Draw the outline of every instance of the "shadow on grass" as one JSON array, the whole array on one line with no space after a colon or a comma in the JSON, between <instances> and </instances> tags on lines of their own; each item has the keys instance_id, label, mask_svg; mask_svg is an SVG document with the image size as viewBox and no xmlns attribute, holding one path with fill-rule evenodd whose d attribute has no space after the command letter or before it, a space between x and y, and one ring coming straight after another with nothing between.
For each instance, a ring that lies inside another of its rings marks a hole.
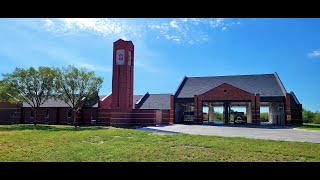
<instances>
[{"instance_id":1,"label":"shadow on grass","mask_svg":"<svg viewBox=\"0 0 320 180\"><path fill-rule=\"evenodd\" d=\"M98 126L81 126L77 127L64 125L50 125L36 124L38 125L30 124L17 124L15 125L1 125L0 127L0 131L4 131L3 130L7 131L11 131L28 130L37 130L56 131L76 131L93 130L108 129L108 127Z\"/></svg>"},{"instance_id":2,"label":"shadow on grass","mask_svg":"<svg viewBox=\"0 0 320 180\"><path fill-rule=\"evenodd\" d=\"M141 130L151 132L161 133L176 134L180 134L182 133L178 132L166 130L155 129L147 127L141 127L143 128L139 128L136 130Z\"/></svg>"},{"instance_id":3,"label":"shadow on grass","mask_svg":"<svg viewBox=\"0 0 320 180\"><path fill-rule=\"evenodd\" d=\"M293 129L293 127L292 126L270 125L260 124L262 125L245 124L247 123L241 124L237 124L231 123L227 124L221 123L215 123L209 122L211 123L205 122L207 123L199 124L184 124L182 125L191 126L215 126L228 127L233 128L231 127L244 128L254 128L271 129Z\"/></svg>"},{"instance_id":4,"label":"shadow on grass","mask_svg":"<svg viewBox=\"0 0 320 180\"><path fill-rule=\"evenodd\" d=\"M302 124L304 125L294 126L296 128L313 129L320 130L320 124Z\"/></svg>"}]
</instances>

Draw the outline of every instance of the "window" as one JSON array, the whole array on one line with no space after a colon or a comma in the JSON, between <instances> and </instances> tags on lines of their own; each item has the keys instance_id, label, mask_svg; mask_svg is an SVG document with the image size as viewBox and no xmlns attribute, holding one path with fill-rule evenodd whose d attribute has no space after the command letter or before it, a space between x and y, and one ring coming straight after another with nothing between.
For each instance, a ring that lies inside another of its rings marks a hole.
<instances>
[{"instance_id":1,"label":"window","mask_svg":"<svg viewBox=\"0 0 320 180\"><path fill-rule=\"evenodd\" d=\"M31 109L30 116L30 123L33 123L34 117L34 109Z\"/></svg>"},{"instance_id":2,"label":"window","mask_svg":"<svg viewBox=\"0 0 320 180\"><path fill-rule=\"evenodd\" d=\"M13 124L15 121L15 112L12 112L11 120Z\"/></svg>"},{"instance_id":3,"label":"window","mask_svg":"<svg viewBox=\"0 0 320 180\"><path fill-rule=\"evenodd\" d=\"M72 112L72 110L70 109L68 109L68 118L71 118Z\"/></svg>"},{"instance_id":4,"label":"window","mask_svg":"<svg viewBox=\"0 0 320 180\"><path fill-rule=\"evenodd\" d=\"M31 109L31 111L30 118L34 118L34 109Z\"/></svg>"},{"instance_id":5,"label":"window","mask_svg":"<svg viewBox=\"0 0 320 180\"><path fill-rule=\"evenodd\" d=\"M45 119L46 123L49 123L49 108L47 108L46 111L45 115Z\"/></svg>"},{"instance_id":6,"label":"window","mask_svg":"<svg viewBox=\"0 0 320 180\"><path fill-rule=\"evenodd\" d=\"M68 109L67 116L67 123L70 124L71 123L72 109Z\"/></svg>"},{"instance_id":7,"label":"window","mask_svg":"<svg viewBox=\"0 0 320 180\"><path fill-rule=\"evenodd\" d=\"M49 109L47 107L46 112L46 116L48 119L49 115Z\"/></svg>"}]
</instances>

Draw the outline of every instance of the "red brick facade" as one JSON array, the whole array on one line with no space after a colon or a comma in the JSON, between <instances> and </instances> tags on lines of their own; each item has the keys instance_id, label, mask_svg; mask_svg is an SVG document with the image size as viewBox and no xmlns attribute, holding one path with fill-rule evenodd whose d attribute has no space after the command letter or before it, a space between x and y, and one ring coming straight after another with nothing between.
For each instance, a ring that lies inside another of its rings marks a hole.
<instances>
[{"instance_id":1,"label":"red brick facade","mask_svg":"<svg viewBox=\"0 0 320 180\"><path fill-rule=\"evenodd\" d=\"M5 102L0 102L0 124L5 124L20 123L21 121L21 114L22 112L21 105L13 104Z\"/></svg>"},{"instance_id":2,"label":"red brick facade","mask_svg":"<svg viewBox=\"0 0 320 180\"><path fill-rule=\"evenodd\" d=\"M252 124L260 124L260 96L259 94L255 95L228 84L226 83L223 84L204 93L200 95L195 95L194 98L194 107L195 119L195 123L202 123L203 121L203 108L202 103L205 101L240 101L251 102L252 122ZM224 122L227 123L229 122Z\"/></svg>"},{"instance_id":3,"label":"red brick facade","mask_svg":"<svg viewBox=\"0 0 320 180\"><path fill-rule=\"evenodd\" d=\"M99 104L98 107L102 109L111 109L112 97L112 93L109 94L109 95L105 97L100 101L99 100Z\"/></svg>"}]
</instances>

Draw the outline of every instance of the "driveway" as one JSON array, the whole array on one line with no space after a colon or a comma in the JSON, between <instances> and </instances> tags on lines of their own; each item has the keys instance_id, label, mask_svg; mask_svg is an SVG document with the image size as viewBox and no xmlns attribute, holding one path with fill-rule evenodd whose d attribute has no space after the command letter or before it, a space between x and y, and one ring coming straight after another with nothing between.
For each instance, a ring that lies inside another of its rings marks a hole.
<instances>
[{"instance_id":1,"label":"driveway","mask_svg":"<svg viewBox=\"0 0 320 180\"><path fill-rule=\"evenodd\" d=\"M141 130L153 131L157 132L176 133L180 133L200 135L222 136L225 137L240 137L262 139L280 140L287 141L296 141L305 142L320 143L320 131L314 130L306 130L296 129L289 127L285 127L281 126L277 127L234 127L227 126L205 125L193 125L173 124L175 125L161 126L154 126L139 128Z\"/></svg>"}]
</instances>

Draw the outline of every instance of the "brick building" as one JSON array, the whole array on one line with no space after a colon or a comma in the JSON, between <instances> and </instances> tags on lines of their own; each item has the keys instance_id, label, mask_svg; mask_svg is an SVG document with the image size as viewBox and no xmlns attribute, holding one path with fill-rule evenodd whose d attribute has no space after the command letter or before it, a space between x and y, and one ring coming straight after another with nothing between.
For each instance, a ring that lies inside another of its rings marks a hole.
<instances>
[{"instance_id":1,"label":"brick building","mask_svg":"<svg viewBox=\"0 0 320 180\"><path fill-rule=\"evenodd\" d=\"M139 125L153 125L162 124L183 123L185 111L192 112L193 118L193 123L203 123L203 107L208 107L209 111L207 115L209 119L213 116L215 106L222 106L224 109L224 121L227 125L230 121L230 108L240 106L246 108L247 123L256 124L260 124L260 107L269 107L269 119L271 124L286 125L302 123L302 106L297 99L293 92L288 93L285 89L278 76L277 73L270 74L233 76L191 77L185 77L179 86L175 94L152 94L146 93L142 95L133 95L134 84L133 80L134 74L134 46L132 42L120 39L114 43L113 56L112 91L109 95L101 95L91 102L86 104L77 117L80 124L90 124L118 126ZM58 124L71 124L74 115L68 105L61 101L49 100L40 107L37 119L37 123ZM0 102L0 124L25 123L33 123L35 114L32 108L27 104L15 105L4 102Z\"/></svg>"}]
</instances>

